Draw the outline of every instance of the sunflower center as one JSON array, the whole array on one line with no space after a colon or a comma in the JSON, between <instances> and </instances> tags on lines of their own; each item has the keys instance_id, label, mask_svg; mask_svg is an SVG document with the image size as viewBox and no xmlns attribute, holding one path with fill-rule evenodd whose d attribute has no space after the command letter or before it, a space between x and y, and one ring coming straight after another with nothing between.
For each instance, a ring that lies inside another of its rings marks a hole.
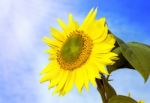
<instances>
[{"instance_id":1,"label":"sunflower center","mask_svg":"<svg viewBox=\"0 0 150 103\"><path fill-rule=\"evenodd\" d=\"M61 54L64 61L65 59L66 62L70 62L70 63L75 61L79 56L82 50L83 45L83 41L84 42L82 37L79 35L74 35L70 36L63 46L61 50Z\"/></svg>"},{"instance_id":2,"label":"sunflower center","mask_svg":"<svg viewBox=\"0 0 150 103\"><path fill-rule=\"evenodd\" d=\"M64 43L60 51L58 51L57 56L58 57L57 60L59 63L61 67L61 68L65 69L70 70L77 68L83 65L87 60L91 53L92 47L92 42L90 38L88 37L89 36L83 33L85 32L81 31L75 31L71 32L68 38Z\"/></svg>"}]
</instances>

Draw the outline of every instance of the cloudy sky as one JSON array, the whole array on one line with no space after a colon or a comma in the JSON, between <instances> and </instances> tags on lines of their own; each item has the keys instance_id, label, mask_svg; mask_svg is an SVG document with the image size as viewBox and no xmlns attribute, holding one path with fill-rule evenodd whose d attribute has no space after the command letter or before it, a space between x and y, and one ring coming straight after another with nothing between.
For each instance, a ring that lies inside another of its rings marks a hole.
<instances>
[{"instance_id":1,"label":"cloudy sky","mask_svg":"<svg viewBox=\"0 0 150 103\"><path fill-rule=\"evenodd\" d=\"M41 84L39 82L40 77L39 73L48 62L47 55L43 51L48 48L40 39L44 36L48 36L49 29L50 25L59 28L56 19L61 18L67 22L67 17L70 12L74 15L75 19L81 23L88 11L93 7L98 7L98 14L97 18L102 17L106 17L109 27L113 33L114 33L119 37L127 42L130 41L136 41L145 43L150 45L150 12L149 14L150 6L150 2L147 0L110 0L46 0L0 0L0 103L65 103L93 103L93 101L96 103L101 103L101 99L96 89L91 86L89 93L84 90L80 95L75 88L68 94L64 97L60 97L56 95L53 96L51 95L52 91L47 89L47 83ZM120 70L113 73L111 77L113 80L111 83L120 94L126 95L130 92L132 97L137 100L141 99L145 100L145 103L149 103L150 99L150 80L144 84L144 80L137 72L130 70Z\"/></svg>"}]
</instances>

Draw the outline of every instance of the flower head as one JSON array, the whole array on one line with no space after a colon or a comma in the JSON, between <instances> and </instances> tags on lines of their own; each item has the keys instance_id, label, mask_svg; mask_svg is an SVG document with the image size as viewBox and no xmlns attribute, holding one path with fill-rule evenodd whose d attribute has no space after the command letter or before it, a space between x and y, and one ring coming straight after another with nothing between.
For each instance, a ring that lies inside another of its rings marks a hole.
<instances>
[{"instance_id":1,"label":"flower head","mask_svg":"<svg viewBox=\"0 0 150 103\"><path fill-rule=\"evenodd\" d=\"M51 33L53 37L53 39L47 38L49 37L44 37L44 41L50 48L50 49L46 51L50 54L49 60L50 58L50 60L49 64L45 67L41 73L43 76L40 81L42 82L49 81L50 83L48 87L50 88L55 87L54 93L58 93L61 95L63 95L69 92L75 84L79 92L80 91L81 92L84 85L86 89L89 90L89 82L91 82L95 87L96 85L95 77L100 79L102 77L98 74L100 73L108 75L108 73L105 67L106 65L110 65L114 63L114 61L112 61L117 59L117 54L111 52L112 48L113 48L115 43L115 39L112 34L108 34L108 28L106 24L105 18L103 18L96 20L97 9L91 9L91 10L86 17L83 22L80 26L78 24L73 18L72 14L69 14L69 22L67 26L61 19L58 19L58 22L62 29L62 31L60 31L54 28L51 28Z\"/></svg>"},{"instance_id":2,"label":"flower head","mask_svg":"<svg viewBox=\"0 0 150 103\"><path fill-rule=\"evenodd\" d=\"M143 100L139 100L138 103L144 103L144 101Z\"/></svg>"}]
</instances>

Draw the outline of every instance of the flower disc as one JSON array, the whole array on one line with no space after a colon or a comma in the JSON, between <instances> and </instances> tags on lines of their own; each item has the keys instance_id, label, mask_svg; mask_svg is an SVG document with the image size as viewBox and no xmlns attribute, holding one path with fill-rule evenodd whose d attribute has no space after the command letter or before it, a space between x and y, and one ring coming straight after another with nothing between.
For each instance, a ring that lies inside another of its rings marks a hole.
<instances>
[{"instance_id":1,"label":"flower disc","mask_svg":"<svg viewBox=\"0 0 150 103\"><path fill-rule=\"evenodd\" d=\"M90 55L92 48L92 42L88 36L86 35L81 31L73 31L69 36L66 41L62 47L60 51L58 51L58 55L56 56L58 56L57 60L62 68L65 69L71 70L79 67L83 65L87 60Z\"/></svg>"}]
</instances>

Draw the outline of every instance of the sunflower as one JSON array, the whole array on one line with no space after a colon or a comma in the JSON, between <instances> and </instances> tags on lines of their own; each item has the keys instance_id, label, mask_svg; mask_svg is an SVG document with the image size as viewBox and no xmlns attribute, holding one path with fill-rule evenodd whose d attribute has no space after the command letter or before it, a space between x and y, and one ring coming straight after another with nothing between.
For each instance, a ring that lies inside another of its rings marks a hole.
<instances>
[{"instance_id":1,"label":"sunflower","mask_svg":"<svg viewBox=\"0 0 150 103\"><path fill-rule=\"evenodd\" d=\"M50 54L49 58L50 60L49 64L45 67L41 73L43 76L40 81L41 83L47 81L51 83L47 86L50 88L55 88L54 93L58 93L60 95L64 95L70 91L73 87L75 83L75 85L80 93L85 86L86 90L89 90L89 82L91 82L95 87L96 85L95 77L100 79L101 77L99 73L108 75L108 73L106 69L106 65L110 65L114 63L114 60L118 59L117 58L117 54L116 54L112 52L111 51L113 47L114 49L115 39L112 34L108 34L108 28L106 24L105 18L103 18L96 20L97 9L91 9L81 25L79 26L78 24L73 18L72 14L69 14L68 19L68 25L67 25L60 19L58 19L58 22L62 29L62 31L56 29L52 27L50 28L51 30L51 34L53 37L52 39L45 37L43 38L44 42L51 48L47 50L48 54Z\"/></svg>"},{"instance_id":2,"label":"sunflower","mask_svg":"<svg viewBox=\"0 0 150 103\"><path fill-rule=\"evenodd\" d=\"M138 103L145 103L143 102L145 101L142 100L138 101Z\"/></svg>"}]
</instances>

